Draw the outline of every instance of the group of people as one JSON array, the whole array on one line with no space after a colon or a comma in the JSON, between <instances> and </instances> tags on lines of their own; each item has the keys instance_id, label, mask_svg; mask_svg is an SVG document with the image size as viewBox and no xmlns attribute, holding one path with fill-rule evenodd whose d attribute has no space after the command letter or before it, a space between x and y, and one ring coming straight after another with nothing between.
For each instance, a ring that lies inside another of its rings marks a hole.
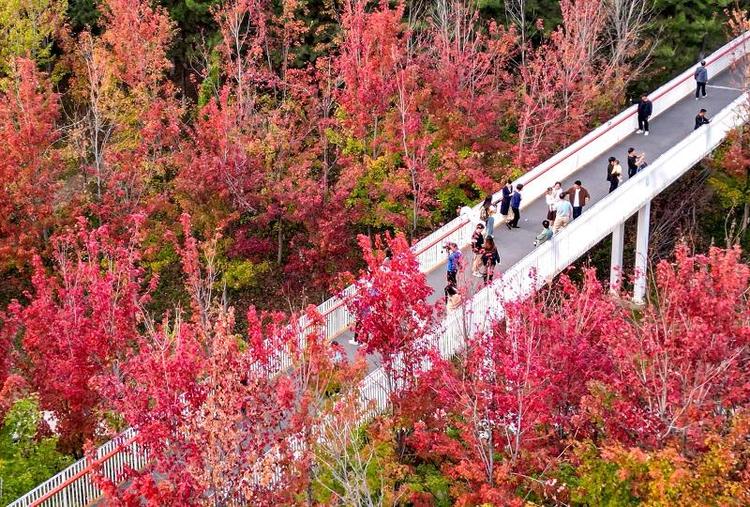
<instances>
[{"instance_id":1,"label":"group of people","mask_svg":"<svg viewBox=\"0 0 750 507\"><path fill-rule=\"evenodd\" d=\"M483 279L486 284L491 282L500 259L494 237L496 219L502 220L510 231L519 227L523 186L520 182L514 186L512 181L508 180L502 190L501 197L497 202L493 202L491 195L486 197L480 210L480 220L472 236L471 247L473 254L471 269L473 275ZM572 221L580 216L590 199L590 194L579 179L569 188L564 191L560 182L547 189L545 196L547 214L542 223L542 230L536 237L534 245L537 246L549 240ZM457 286L457 275L463 261L461 252L457 244L451 243L444 245L448 256L448 284L444 292L449 309L460 304L460 296ZM645 93L638 104L637 112L638 126L636 133L649 136L649 120L653 112L653 105ZM606 179L609 183L609 193L614 192L623 180L623 168L617 157L609 157L606 172ZM648 165L645 152L638 152L632 147L627 150L627 174L630 179ZM694 73L696 84L695 100L706 97L706 85L708 78L707 63L703 60ZM701 108L695 119L695 130L709 123L706 109Z\"/></svg>"},{"instance_id":2,"label":"group of people","mask_svg":"<svg viewBox=\"0 0 750 507\"><path fill-rule=\"evenodd\" d=\"M636 131L637 135L642 133L646 136L649 136L649 120L653 112L653 105L647 95L643 94L638 104L637 111L638 127ZM696 83L695 100L705 99L707 95L706 91L706 87L708 80L708 72L705 61L701 61L694 73L694 79ZM694 130L695 130L706 124L710 123L710 119L706 116L707 112L706 108L701 108L695 117Z\"/></svg>"},{"instance_id":3,"label":"group of people","mask_svg":"<svg viewBox=\"0 0 750 507\"><path fill-rule=\"evenodd\" d=\"M501 199L494 203L491 196L487 196L480 209L479 221L472 235L471 246L473 257L471 265L472 275L483 279L486 284L492 282L495 270L500 261L500 257L494 237L494 229L498 212L497 204L499 203L499 214L510 230L518 228L523 187L521 183L514 186L512 181L508 180L501 193ZM561 182L556 182L553 187L548 187L545 194L547 213L542 223L542 230L535 238L534 245L537 246L549 240L573 220L579 217L590 201L591 196L580 180L576 180L570 188L563 189ZM448 255L447 274L448 284L445 289L446 302L449 308L456 306L461 299L457 287L457 275L463 261L460 249L456 243L449 243L444 246ZM630 179L648 165L645 152L638 152L632 147L627 150L627 174ZM617 157L609 157L606 173L606 180L610 183L609 192L615 191L623 178L623 168Z\"/></svg>"},{"instance_id":4,"label":"group of people","mask_svg":"<svg viewBox=\"0 0 750 507\"><path fill-rule=\"evenodd\" d=\"M542 230L537 236L533 245L537 246L551 239L553 235L563 229L573 220L581 215L585 206L589 203L591 197L589 192L582 184L581 180L576 180L572 186L564 191L560 182L556 182L553 187L548 187L545 194L545 200L547 207L546 219L542 221Z\"/></svg>"},{"instance_id":5,"label":"group of people","mask_svg":"<svg viewBox=\"0 0 750 507\"><path fill-rule=\"evenodd\" d=\"M483 279L485 283L489 283L493 280L495 268L499 263L500 259L494 239L494 230L496 218L500 216L510 231L519 228L520 214L520 207L522 199L523 184L519 183L514 186L512 181L508 180L502 190L500 200L493 202L491 194L486 197L480 210L480 221L472 236L471 248L474 255L471 266L472 274ZM456 243L446 243L444 248L448 256L447 267L447 285L444 290L446 303L449 310L455 308L460 302L460 294L457 288L457 274L463 263L463 259L460 249Z\"/></svg>"},{"instance_id":6,"label":"group of people","mask_svg":"<svg viewBox=\"0 0 750 507\"><path fill-rule=\"evenodd\" d=\"M486 229L485 234L491 238L494 234L495 221L498 211L509 230L519 228L520 212L520 206L522 198L523 184L519 183L514 187L510 179L503 188L501 193L501 197L499 201L493 202L491 194L486 197L480 209L480 220L485 222ZM497 206L499 202L499 211Z\"/></svg>"},{"instance_id":7,"label":"group of people","mask_svg":"<svg viewBox=\"0 0 750 507\"><path fill-rule=\"evenodd\" d=\"M608 192L610 193L617 189L623 178L623 169L619 160L614 157L609 157L606 174L606 179L610 184ZM636 174L647 166L646 156L644 152L637 153L635 148L628 148L627 156L628 178L632 178Z\"/></svg>"}]
</instances>

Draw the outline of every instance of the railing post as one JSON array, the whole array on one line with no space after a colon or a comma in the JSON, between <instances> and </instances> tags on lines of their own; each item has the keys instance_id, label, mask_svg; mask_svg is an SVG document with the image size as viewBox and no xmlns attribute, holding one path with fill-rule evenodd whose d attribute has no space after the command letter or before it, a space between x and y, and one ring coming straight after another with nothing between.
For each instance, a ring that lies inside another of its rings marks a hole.
<instances>
[{"instance_id":1,"label":"railing post","mask_svg":"<svg viewBox=\"0 0 750 507\"><path fill-rule=\"evenodd\" d=\"M647 284L648 243L649 239L650 215L650 200L639 209L637 216L637 232L635 258L635 267L634 282L633 301L641 305L645 299Z\"/></svg>"},{"instance_id":2,"label":"railing post","mask_svg":"<svg viewBox=\"0 0 750 507\"><path fill-rule=\"evenodd\" d=\"M612 232L610 283L610 291L617 291L621 285L622 277L625 223L623 222L615 227Z\"/></svg>"}]
</instances>

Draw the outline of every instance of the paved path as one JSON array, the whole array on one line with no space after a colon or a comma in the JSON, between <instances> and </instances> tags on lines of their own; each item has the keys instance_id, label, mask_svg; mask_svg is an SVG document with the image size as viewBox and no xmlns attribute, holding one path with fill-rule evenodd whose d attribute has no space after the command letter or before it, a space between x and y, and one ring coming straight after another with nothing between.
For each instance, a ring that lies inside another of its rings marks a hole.
<instances>
[{"instance_id":1,"label":"paved path","mask_svg":"<svg viewBox=\"0 0 750 507\"><path fill-rule=\"evenodd\" d=\"M572 186L573 181L580 179L591 195L588 207L607 196L609 183L606 179L607 159L611 156L618 157L623 168L623 180L620 185L627 184L627 149L632 146L638 152L645 152L647 161L653 161L693 131L695 115L701 107L707 109L710 118L740 95L741 73L727 70L710 80L707 89L707 98L697 101L692 94L671 107L650 122L650 135L633 134L590 163L581 167L565 181L561 182L564 190ZM533 250L535 237L542 228L541 221L546 218L547 206L542 196L521 211L520 229L510 230L503 224L495 224L494 236L501 260L499 267L501 271L510 267ZM444 266L440 266L427 274L428 281L435 290L431 298L432 302L441 297L446 283ZM470 295L480 287L481 281L466 272L459 279ZM335 339L340 343L351 357L355 354L357 347L349 344L351 333L347 331ZM378 359L372 356L368 361L371 367L377 365ZM468 248L463 251L467 260L471 260L472 254Z\"/></svg>"}]
</instances>

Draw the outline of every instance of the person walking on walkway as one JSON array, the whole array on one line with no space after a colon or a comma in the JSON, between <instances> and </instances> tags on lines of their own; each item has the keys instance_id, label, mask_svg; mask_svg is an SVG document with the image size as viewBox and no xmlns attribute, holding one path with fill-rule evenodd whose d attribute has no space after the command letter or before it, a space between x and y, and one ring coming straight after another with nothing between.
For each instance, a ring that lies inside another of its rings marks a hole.
<instances>
[{"instance_id":1,"label":"person walking on walkway","mask_svg":"<svg viewBox=\"0 0 750 507\"><path fill-rule=\"evenodd\" d=\"M486 228L485 230L486 236L493 237L494 235L494 224L496 216L496 209L495 205L491 205L488 211L488 216L485 222Z\"/></svg>"},{"instance_id":2,"label":"person walking on walkway","mask_svg":"<svg viewBox=\"0 0 750 507\"><path fill-rule=\"evenodd\" d=\"M493 239L490 237L486 237L482 252L482 264L481 271L485 284L492 282L496 265L500 262L499 255Z\"/></svg>"},{"instance_id":3,"label":"person walking on walkway","mask_svg":"<svg viewBox=\"0 0 750 507\"><path fill-rule=\"evenodd\" d=\"M551 239L553 235L553 233L550 227L550 220L543 220L542 223L543 229L536 237L534 244L535 247Z\"/></svg>"},{"instance_id":4,"label":"person walking on walkway","mask_svg":"<svg viewBox=\"0 0 750 507\"><path fill-rule=\"evenodd\" d=\"M614 162L615 162L616 158L611 156L608 158L608 162L606 172L606 181L610 181L610 178Z\"/></svg>"},{"instance_id":5,"label":"person walking on walkway","mask_svg":"<svg viewBox=\"0 0 750 507\"><path fill-rule=\"evenodd\" d=\"M560 201L557 205L556 210L556 218L553 227L553 233L557 234L562 228L566 227L572 218L573 210L572 206L564 193L560 193Z\"/></svg>"},{"instance_id":6,"label":"person walking on walkway","mask_svg":"<svg viewBox=\"0 0 750 507\"><path fill-rule=\"evenodd\" d=\"M485 198L480 209L479 216L481 221L485 222L489 214L489 209L492 204L492 196L488 194Z\"/></svg>"},{"instance_id":7,"label":"person walking on walkway","mask_svg":"<svg viewBox=\"0 0 750 507\"><path fill-rule=\"evenodd\" d=\"M699 100L700 96L706 98L706 86L708 79L708 73L705 61L701 61L699 66L695 69L694 78L696 82L696 89L695 96L696 100Z\"/></svg>"},{"instance_id":8,"label":"person walking on walkway","mask_svg":"<svg viewBox=\"0 0 750 507\"><path fill-rule=\"evenodd\" d=\"M649 119L652 114L653 110L652 102L649 100L648 96L644 94L638 104L637 112L638 120L638 128L635 133L644 133L647 137L649 134Z\"/></svg>"},{"instance_id":9,"label":"person walking on walkway","mask_svg":"<svg viewBox=\"0 0 750 507\"><path fill-rule=\"evenodd\" d=\"M520 219L520 205L522 198L521 192L523 188L523 184L520 183L516 185L515 191L512 193L510 205L513 215L513 217L511 221L507 223L508 229L519 228L518 224Z\"/></svg>"},{"instance_id":10,"label":"person walking on walkway","mask_svg":"<svg viewBox=\"0 0 750 507\"><path fill-rule=\"evenodd\" d=\"M475 230L472 235L472 246L471 246L474 257L472 261L472 275L477 276L481 276L479 273L479 266L481 263L481 258L482 248L484 244L484 226L482 223L478 223Z\"/></svg>"},{"instance_id":11,"label":"person walking on walkway","mask_svg":"<svg viewBox=\"0 0 750 507\"><path fill-rule=\"evenodd\" d=\"M494 232L494 220L495 208L492 202L492 196L488 195L485 199L480 210L480 220L485 222L486 235L492 236Z\"/></svg>"},{"instance_id":12,"label":"person walking on walkway","mask_svg":"<svg viewBox=\"0 0 750 507\"><path fill-rule=\"evenodd\" d=\"M556 205L559 200L559 190L556 192L552 187L548 187L545 196L545 202L547 206L547 212L546 219L553 223L555 216L555 209Z\"/></svg>"},{"instance_id":13,"label":"person walking on walkway","mask_svg":"<svg viewBox=\"0 0 750 507\"><path fill-rule=\"evenodd\" d=\"M632 178L638 171L638 167L637 160L638 156L635 151L634 147L630 147L627 152L628 177L628 178Z\"/></svg>"},{"instance_id":14,"label":"person walking on walkway","mask_svg":"<svg viewBox=\"0 0 750 507\"><path fill-rule=\"evenodd\" d=\"M710 119L708 119L705 115L707 111L705 111L707 110L702 108L697 115L696 114L695 121L694 130L696 130L702 126L710 123Z\"/></svg>"},{"instance_id":15,"label":"person walking on walkway","mask_svg":"<svg viewBox=\"0 0 750 507\"><path fill-rule=\"evenodd\" d=\"M583 187L580 180L576 180L573 186L566 191L570 203L573 209L573 219L577 218L581 215L583 207L587 204L590 197L590 195L586 188Z\"/></svg>"},{"instance_id":16,"label":"person walking on walkway","mask_svg":"<svg viewBox=\"0 0 750 507\"><path fill-rule=\"evenodd\" d=\"M619 161L615 159L612 164L612 168L609 179L610 185L609 189L609 193L610 193L617 189L622 178L622 169L621 165Z\"/></svg>"},{"instance_id":17,"label":"person walking on walkway","mask_svg":"<svg viewBox=\"0 0 750 507\"><path fill-rule=\"evenodd\" d=\"M444 246L445 251L448 253L447 266L447 281L449 285L453 285L457 287L457 275L461 265L462 259L462 255L456 243L449 243ZM446 297L447 299L447 292Z\"/></svg>"},{"instance_id":18,"label":"person walking on walkway","mask_svg":"<svg viewBox=\"0 0 750 507\"><path fill-rule=\"evenodd\" d=\"M509 211L511 198L513 191L513 186L511 180L507 180L505 185L502 190L502 196L500 206L500 213L506 220Z\"/></svg>"}]
</instances>

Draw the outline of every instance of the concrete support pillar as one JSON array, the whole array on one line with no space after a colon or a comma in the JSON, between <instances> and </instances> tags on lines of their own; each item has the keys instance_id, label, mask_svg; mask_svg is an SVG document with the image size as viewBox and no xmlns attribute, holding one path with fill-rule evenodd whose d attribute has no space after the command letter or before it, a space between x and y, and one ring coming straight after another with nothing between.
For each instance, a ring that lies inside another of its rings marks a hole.
<instances>
[{"instance_id":1,"label":"concrete support pillar","mask_svg":"<svg viewBox=\"0 0 750 507\"><path fill-rule=\"evenodd\" d=\"M650 200L638 211L637 220L637 232L635 258L635 276L633 296L633 301L638 304L645 302L645 297L647 285L647 271L648 251L650 216Z\"/></svg>"},{"instance_id":2,"label":"concrete support pillar","mask_svg":"<svg viewBox=\"0 0 750 507\"><path fill-rule=\"evenodd\" d=\"M610 283L610 290L614 291L620 286L622 277L625 223L624 222L617 225L614 229L612 233Z\"/></svg>"}]
</instances>

